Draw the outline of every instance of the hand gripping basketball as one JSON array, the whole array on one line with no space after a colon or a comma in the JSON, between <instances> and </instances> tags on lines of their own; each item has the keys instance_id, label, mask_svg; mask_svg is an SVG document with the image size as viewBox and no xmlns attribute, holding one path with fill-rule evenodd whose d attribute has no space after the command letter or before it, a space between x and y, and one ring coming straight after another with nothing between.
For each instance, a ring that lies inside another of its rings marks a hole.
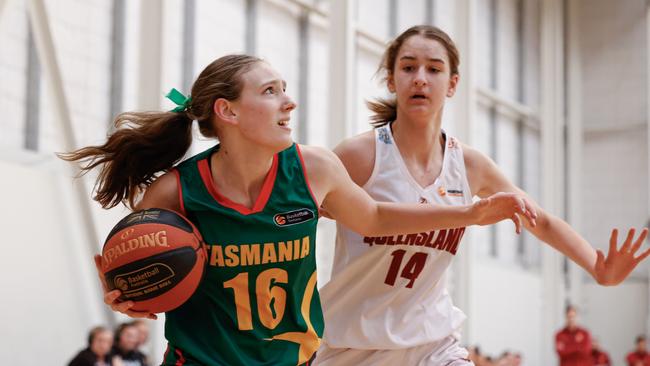
<instances>
[{"instance_id":1,"label":"hand gripping basketball","mask_svg":"<svg viewBox=\"0 0 650 366\"><path fill-rule=\"evenodd\" d=\"M198 286L202 277L207 257L201 236L189 220L170 210L152 208L145 210L134 212L124 218L113 228L104 245L101 256L96 256L95 261L104 289L104 300L113 310L121 312L133 317L144 317L155 318L153 314L172 310L182 305L194 292Z\"/></svg>"}]
</instances>

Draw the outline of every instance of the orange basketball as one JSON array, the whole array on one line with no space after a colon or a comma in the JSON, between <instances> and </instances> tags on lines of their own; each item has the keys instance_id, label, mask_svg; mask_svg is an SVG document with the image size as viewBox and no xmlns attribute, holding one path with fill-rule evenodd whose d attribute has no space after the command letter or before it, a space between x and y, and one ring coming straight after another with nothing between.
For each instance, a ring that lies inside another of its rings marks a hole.
<instances>
[{"instance_id":1,"label":"orange basketball","mask_svg":"<svg viewBox=\"0 0 650 366\"><path fill-rule=\"evenodd\" d=\"M207 256L200 233L189 220L173 211L155 208L131 213L120 221L112 230L108 236L102 250L102 267L108 290L120 289L122 293L120 301L133 300L135 303L131 310L158 313L172 310L183 304L195 291L199 284L203 274Z\"/></svg>"}]
</instances>

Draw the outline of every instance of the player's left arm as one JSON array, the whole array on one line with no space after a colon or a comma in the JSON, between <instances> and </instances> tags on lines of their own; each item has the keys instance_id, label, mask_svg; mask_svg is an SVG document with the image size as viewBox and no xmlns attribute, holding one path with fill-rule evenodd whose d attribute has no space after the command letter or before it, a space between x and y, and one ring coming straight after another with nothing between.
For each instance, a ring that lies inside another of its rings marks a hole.
<instances>
[{"instance_id":1,"label":"player's left arm","mask_svg":"<svg viewBox=\"0 0 650 366\"><path fill-rule=\"evenodd\" d=\"M316 199L332 217L354 231L363 235L376 236L426 231L447 228L458 228L476 224L485 225L508 219L514 220L518 233L522 220L535 224L534 213L519 195L512 193L497 194L473 204L461 206L439 205L426 205L414 203L377 202L351 179L344 166L336 155L331 151L321 148L305 146L301 148L311 187Z\"/></svg>"},{"instance_id":2,"label":"player's left arm","mask_svg":"<svg viewBox=\"0 0 650 366\"><path fill-rule=\"evenodd\" d=\"M608 254L606 258L602 251L596 250L566 222L544 210L522 190L509 181L490 158L471 147L463 146L466 169L472 193L480 197L485 197L498 192L513 192L518 193L527 198L537 213L537 224L534 228L524 221L524 226L535 236L560 252L582 267L601 285L615 285L623 281L636 266L650 254L650 249L646 250L637 256L637 252L643 243L648 233L648 229L643 229L640 235L634 241L635 229L630 229L621 247L617 249L618 237L618 229L613 229L610 237Z\"/></svg>"}]
</instances>

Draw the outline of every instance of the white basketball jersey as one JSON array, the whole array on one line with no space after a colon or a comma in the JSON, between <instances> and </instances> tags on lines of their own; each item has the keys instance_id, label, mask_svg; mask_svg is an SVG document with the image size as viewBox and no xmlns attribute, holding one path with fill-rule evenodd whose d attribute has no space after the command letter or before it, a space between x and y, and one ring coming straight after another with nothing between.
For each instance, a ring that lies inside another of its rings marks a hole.
<instances>
[{"instance_id":1,"label":"white basketball jersey","mask_svg":"<svg viewBox=\"0 0 650 366\"><path fill-rule=\"evenodd\" d=\"M417 233L407 233L381 237L364 237L337 223L337 238L331 280L320 291L325 319L324 341L332 348L381 349L394 349L411 347L440 340L452 334L465 319L465 314L454 306L445 286L445 273L460 244L465 228L454 228ZM432 185L422 188L410 174L393 139L390 125L375 129L375 164L370 178L363 187L376 201L450 205L466 205L472 202L471 192L467 181L462 149L454 138L446 137L441 173Z\"/></svg>"}]
</instances>

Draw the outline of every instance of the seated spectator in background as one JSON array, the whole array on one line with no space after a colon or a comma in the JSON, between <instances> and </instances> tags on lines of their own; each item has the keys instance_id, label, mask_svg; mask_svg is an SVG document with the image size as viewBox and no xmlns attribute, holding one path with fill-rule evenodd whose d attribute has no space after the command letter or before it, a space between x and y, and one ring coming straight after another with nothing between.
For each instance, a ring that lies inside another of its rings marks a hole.
<instances>
[{"instance_id":1,"label":"seated spectator in background","mask_svg":"<svg viewBox=\"0 0 650 366\"><path fill-rule=\"evenodd\" d=\"M90 330L88 337L88 347L81 351L69 362L68 366L118 366L112 363L110 358L109 353L113 344L113 333L108 329L101 326L97 326Z\"/></svg>"},{"instance_id":2,"label":"seated spectator in background","mask_svg":"<svg viewBox=\"0 0 650 366\"><path fill-rule=\"evenodd\" d=\"M560 361L560 366L593 366L591 351L592 353L591 336L587 330L577 326L577 311L573 306L569 305L566 309L566 326L556 334L556 348Z\"/></svg>"},{"instance_id":3,"label":"seated spectator in background","mask_svg":"<svg viewBox=\"0 0 650 366\"><path fill-rule=\"evenodd\" d=\"M646 344L646 339L644 335L639 335L636 339L636 346L635 350L627 355L626 359L628 366L650 366L650 356L647 351Z\"/></svg>"},{"instance_id":4,"label":"seated spectator in background","mask_svg":"<svg viewBox=\"0 0 650 366\"><path fill-rule=\"evenodd\" d=\"M140 337L140 333L136 325L132 323L123 323L116 329L111 356L114 356L121 361L121 365L126 366L148 366L144 355L138 349Z\"/></svg>"},{"instance_id":5,"label":"seated spectator in background","mask_svg":"<svg viewBox=\"0 0 650 366\"><path fill-rule=\"evenodd\" d=\"M490 356L485 356L482 361L481 366L496 366L496 365L492 357Z\"/></svg>"},{"instance_id":6,"label":"seated spectator in background","mask_svg":"<svg viewBox=\"0 0 650 366\"><path fill-rule=\"evenodd\" d=\"M508 351L504 351L501 356L500 356L496 362L496 366L520 366L521 364L521 355L518 353L513 353Z\"/></svg>"},{"instance_id":7,"label":"seated spectator in background","mask_svg":"<svg viewBox=\"0 0 650 366\"><path fill-rule=\"evenodd\" d=\"M146 320L142 319L136 319L131 322L139 331L138 349L145 357L145 361L147 361L146 354L144 348L148 342L149 334L149 326Z\"/></svg>"},{"instance_id":8,"label":"seated spectator in background","mask_svg":"<svg viewBox=\"0 0 650 366\"><path fill-rule=\"evenodd\" d=\"M139 332L139 337L138 346L141 347L145 345L147 343L149 335L149 326L146 320L142 319L136 319L131 322L138 330Z\"/></svg>"},{"instance_id":9,"label":"seated spectator in background","mask_svg":"<svg viewBox=\"0 0 650 366\"><path fill-rule=\"evenodd\" d=\"M473 363L477 365L480 364L480 356L481 358L480 348L477 346L467 346L466 348L468 351L468 357Z\"/></svg>"},{"instance_id":10,"label":"seated spectator in background","mask_svg":"<svg viewBox=\"0 0 650 366\"><path fill-rule=\"evenodd\" d=\"M594 366L611 366L609 355L601 348L597 340L593 339L592 342L592 357Z\"/></svg>"}]
</instances>

